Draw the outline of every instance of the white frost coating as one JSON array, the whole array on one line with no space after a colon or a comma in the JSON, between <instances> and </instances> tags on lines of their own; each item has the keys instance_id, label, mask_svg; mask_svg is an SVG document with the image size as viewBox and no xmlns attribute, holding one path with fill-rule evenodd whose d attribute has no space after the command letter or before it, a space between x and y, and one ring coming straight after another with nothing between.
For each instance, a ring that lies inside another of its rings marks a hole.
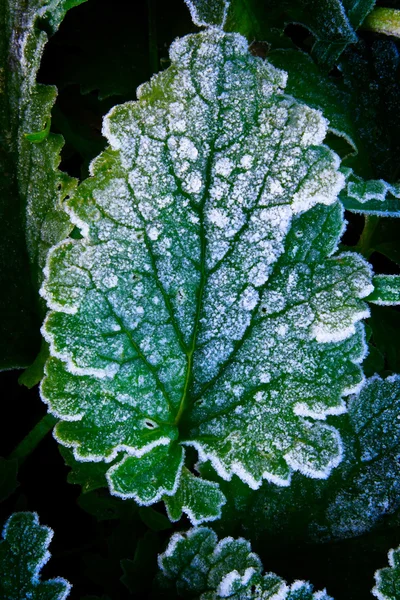
<instances>
[{"instance_id":1,"label":"white frost coating","mask_svg":"<svg viewBox=\"0 0 400 600\"><path fill-rule=\"evenodd\" d=\"M310 407L304 403L300 402L294 405L293 411L297 415L303 417L309 417L318 420L326 420L326 417L330 415L337 415L344 414L347 410L346 404L343 400L341 403L334 407L327 408L322 406L321 405L320 410L316 410L317 406L313 408Z\"/></svg>"}]
</instances>

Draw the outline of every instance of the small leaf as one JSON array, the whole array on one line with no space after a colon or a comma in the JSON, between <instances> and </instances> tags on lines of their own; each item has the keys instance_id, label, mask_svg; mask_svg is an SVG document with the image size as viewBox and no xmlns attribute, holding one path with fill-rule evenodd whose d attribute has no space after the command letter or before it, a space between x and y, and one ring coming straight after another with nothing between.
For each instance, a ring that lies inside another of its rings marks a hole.
<instances>
[{"instance_id":1,"label":"small leaf","mask_svg":"<svg viewBox=\"0 0 400 600\"><path fill-rule=\"evenodd\" d=\"M364 29L392 36L400 37L400 11L394 8L376 7L367 17L364 22L362 27Z\"/></svg>"},{"instance_id":2,"label":"small leaf","mask_svg":"<svg viewBox=\"0 0 400 600\"><path fill-rule=\"evenodd\" d=\"M41 348L39 353L31 365L22 373L18 379L18 383L21 385L24 385L29 389L33 388L35 385L39 384L44 375L44 370L45 364L49 356L49 348L47 343L43 339L42 341Z\"/></svg>"},{"instance_id":3,"label":"small leaf","mask_svg":"<svg viewBox=\"0 0 400 600\"><path fill-rule=\"evenodd\" d=\"M194 24L200 27L204 27L215 26L223 28L225 24L227 16L227 12L230 4L230 0L184 0L188 7Z\"/></svg>"},{"instance_id":4,"label":"small leaf","mask_svg":"<svg viewBox=\"0 0 400 600\"><path fill-rule=\"evenodd\" d=\"M340 193L340 199L347 210L357 213L390 217L400 217L400 184L389 184L383 180L369 180L365 181L360 177L355 176L351 170L345 170L348 180L346 188Z\"/></svg>"},{"instance_id":5,"label":"small leaf","mask_svg":"<svg viewBox=\"0 0 400 600\"><path fill-rule=\"evenodd\" d=\"M157 572L157 567L156 554L160 551L161 547L159 536L152 531L148 531L143 537L139 539L135 551L134 560L126 559L121 560L121 566L123 571L123 575L120 580L134 596L145 597L149 590L150 584Z\"/></svg>"},{"instance_id":6,"label":"small leaf","mask_svg":"<svg viewBox=\"0 0 400 600\"><path fill-rule=\"evenodd\" d=\"M379 600L399 600L400 596L400 548L396 549L391 549L388 554L389 566L376 571L374 576L376 584L371 593Z\"/></svg>"},{"instance_id":7,"label":"small leaf","mask_svg":"<svg viewBox=\"0 0 400 600\"><path fill-rule=\"evenodd\" d=\"M64 600L69 594L71 586L65 579L59 578L44 581L40 580L40 571L50 557L48 547L53 536L53 531L48 527L40 526L37 513L20 512L12 514L6 523L3 532L3 539L0 543L0 597L9 600L19 600L23 598L35 598L35 600Z\"/></svg>"},{"instance_id":8,"label":"small leaf","mask_svg":"<svg viewBox=\"0 0 400 600\"><path fill-rule=\"evenodd\" d=\"M170 497L166 496L163 498L165 503L168 515L171 521L175 522L180 520L183 512L186 513L190 520L192 525L198 525L206 521L212 521L221 518L221 507L225 504L226 500L219 488L218 484L204 480L198 477L193 476L186 468L183 468L179 485L175 495Z\"/></svg>"},{"instance_id":9,"label":"small leaf","mask_svg":"<svg viewBox=\"0 0 400 600\"><path fill-rule=\"evenodd\" d=\"M174 585L179 596L191 598L194 594L202 600L214 600L227 597L238 597L249 600L261 598L275 598L291 600L333 600L323 591L314 593L311 585L303 581L296 581L290 586L273 573L262 574L262 567L259 557L251 551L250 544L242 538L235 540L231 537L225 538L218 542L216 534L210 529L201 527L173 535L165 552L159 556L159 565L162 572L162 584Z\"/></svg>"},{"instance_id":10,"label":"small leaf","mask_svg":"<svg viewBox=\"0 0 400 600\"><path fill-rule=\"evenodd\" d=\"M378 305L387 306L400 304L400 275L377 275L373 277L374 291L366 298L368 301Z\"/></svg>"},{"instance_id":11,"label":"small leaf","mask_svg":"<svg viewBox=\"0 0 400 600\"><path fill-rule=\"evenodd\" d=\"M60 452L65 462L71 469L68 475L67 479L69 483L80 485L84 494L103 487L107 487L106 473L110 466L111 465L100 462L92 463L84 462L80 462L75 459L72 451L68 448L59 445Z\"/></svg>"},{"instance_id":12,"label":"small leaf","mask_svg":"<svg viewBox=\"0 0 400 600\"><path fill-rule=\"evenodd\" d=\"M164 494L169 495L175 494L183 463L184 454L182 446L172 445L157 445L152 451L140 456L126 456L122 462L109 469L107 476L111 493L124 498L133 498L138 504L147 506L160 500Z\"/></svg>"}]
</instances>

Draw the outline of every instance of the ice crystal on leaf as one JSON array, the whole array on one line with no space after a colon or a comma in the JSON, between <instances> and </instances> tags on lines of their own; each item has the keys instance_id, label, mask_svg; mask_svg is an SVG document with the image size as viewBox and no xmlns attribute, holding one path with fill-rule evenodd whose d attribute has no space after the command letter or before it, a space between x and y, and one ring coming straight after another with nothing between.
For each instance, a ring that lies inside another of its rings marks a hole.
<instances>
[{"instance_id":1,"label":"ice crystal on leaf","mask_svg":"<svg viewBox=\"0 0 400 600\"><path fill-rule=\"evenodd\" d=\"M42 568L50 558L48 547L53 536L53 531L48 527L40 525L37 513L21 512L12 514L5 525L3 532L3 539L0 543L0 598L10 600L19 600L23 598L35 600L65 600L69 594L71 586L64 578L58 578L45 581L40 580L40 572Z\"/></svg>"},{"instance_id":2,"label":"ice crystal on leaf","mask_svg":"<svg viewBox=\"0 0 400 600\"><path fill-rule=\"evenodd\" d=\"M302 581L295 581L292 585L288 585L279 577L273 573L262 574L262 566L259 557L251 551L250 543L242 538L236 539L227 537L218 542L216 534L210 529L202 527L173 535L165 552L159 556L159 565L162 573L161 581L164 586L174 586L181 597L198 597L202 600L215 600L219 598L236 598L242 600L262 599L291 600L332 600L325 591L313 592L313 588L309 583Z\"/></svg>"},{"instance_id":3,"label":"ice crystal on leaf","mask_svg":"<svg viewBox=\"0 0 400 600\"><path fill-rule=\"evenodd\" d=\"M322 144L328 124L320 113L284 95L285 73L249 54L245 38L213 28L175 41L170 50L172 65L138 90L139 101L115 107L106 118L103 130L111 146L92 163L91 174L67 205L71 220L80 228L84 239L62 241L49 254L42 293L51 309L42 331L52 350L41 392L51 411L61 419L54 433L61 444L72 447L78 461L112 461L120 451L124 457L107 472L111 492L147 505L183 490L181 482L185 445L195 446L201 459L209 459L222 478L230 479L234 473L255 489L265 480L288 486L293 469L315 478L326 478L342 456L339 432L323 422L327 415L345 411L343 398L363 381L359 364L364 354L363 329L356 323L369 313L361 299L372 291L370 268L361 257L351 252L332 257L343 229L342 209L335 200L344 183L337 156ZM218 514L221 500L212 484L204 482L211 518ZM183 495L171 512L188 505Z\"/></svg>"}]
</instances>

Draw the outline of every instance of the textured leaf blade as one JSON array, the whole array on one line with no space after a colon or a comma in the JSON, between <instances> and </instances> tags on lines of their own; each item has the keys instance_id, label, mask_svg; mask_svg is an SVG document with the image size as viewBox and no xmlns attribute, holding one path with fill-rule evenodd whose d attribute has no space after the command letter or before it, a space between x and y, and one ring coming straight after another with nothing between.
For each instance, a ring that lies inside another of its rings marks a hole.
<instances>
[{"instance_id":1,"label":"textured leaf blade","mask_svg":"<svg viewBox=\"0 0 400 600\"><path fill-rule=\"evenodd\" d=\"M180 476L184 457L183 448L177 445L157 445L152 451L145 454L141 457L128 456L120 463L110 469L107 474L111 493L124 498L134 498L140 505L150 505L160 500L163 495L171 495L175 494Z\"/></svg>"},{"instance_id":2,"label":"textured leaf blade","mask_svg":"<svg viewBox=\"0 0 400 600\"><path fill-rule=\"evenodd\" d=\"M0 543L0 587L1 597L11 600L18 600L22 598L34 598L38 600L64 600L69 594L71 586L64 578L57 578L46 581L40 580L40 571L50 557L48 547L53 536L53 531L48 527L40 525L37 513L13 513L6 523L3 532L3 539Z\"/></svg>"},{"instance_id":3,"label":"textured leaf blade","mask_svg":"<svg viewBox=\"0 0 400 600\"><path fill-rule=\"evenodd\" d=\"M183 597L199 596L201 600L214 600L227 597L238 597L248 600L260 598L271 598L315 600L331 600L325 590L314 593L311 584L299 580L289 586L280 578L272 573L262 574L262 567L259 557L251 551L250 543L242 538L236 540L230 537L225 538L218 542L216 534L210 529L202 527L190 530L183 534L178 533L173 535L165 552L159 556L159 565L162 572L162 583L176 587L178 594Z\"/></svg>"},{"instance_id":4,"label":"textured leaf blade","mask_svg":"<svg viewBox=\"0 0 400 600\"><path fill-rule=\"evenodd\" d=\"M341 447L337 432L318 420L345 410L341 396L355 388L363 379L358 364L364 353L362 331L355 323L370 313L361 299L372 291L370 270L362 258L352 253L331 258L343 229L343 215L335 199L344 182L336 157L322 142L328 125L319 113L281 94L286 78L282 72L250 55L244 38L214 29L176 41L171 50L172 66L139 89L140 102L115 107L106 118L104 132L112 145L92 164L92 175L67 204L71 221L81 229L83 239L58 243L49 256L42 293L51 309L42 330L52 350L42 385L42 397L61 420L55 431L58 441L73 448L77 460L112 461L120 451L126 456L110 470L114 493L140 498L131 477L133 465L154 464L148 453L167 453L167 443L194 445L202 455L215 456L214 464L227 479L237 472L255 488L265 477L287 486L292 468L314 477L326 477L340 459ZM253 426L238 444L253 410L274 422L274 435ZM177 462L169 485L167 495L178 489L180 473ZM243 415L229 420L221 414L243 404ZM279 365L289 346L296 356L295 363ZM318 382L302 400L303 378ZM259 345L264 337L277 341L275 350ZM153 502L165 493L162 482L153 491ZM288 400L281 411L275 399L281 394ZM276 382L269 384L269 372L276 374Z\"/></svg>"},{"instance_id":5,"label":"textured leaf blade","mask_svg":"<svg viewBox=\"0 0 400 600\"><path fill-rule=\"evenodd\" d=\"M188 469L184 468L182 474L178 488L173 496L164 498L168 515L171 521L175 522L180 520L183 512L189 516L190 520L193 525L198 525L206 521L218 520L221 516L221 507L227 502L217 483L207 481L201 478L193 476Z\"/></svg>"}]
</instances>

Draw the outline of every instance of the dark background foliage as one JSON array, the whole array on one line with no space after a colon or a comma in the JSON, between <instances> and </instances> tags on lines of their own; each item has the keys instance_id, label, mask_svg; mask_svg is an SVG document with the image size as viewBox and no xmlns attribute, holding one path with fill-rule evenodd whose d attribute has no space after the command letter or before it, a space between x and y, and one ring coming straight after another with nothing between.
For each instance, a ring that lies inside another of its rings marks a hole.
<instances>
[{"instance_id":1,"label":"dark background foliage","mask_svg":"<svg viewBox=\"0 0 400 600\"><path fill-rule=\"evenodd\" d=\"M91 595L113 599L160 597L153 584L157 568L156 559L173 530L185 529L190 525L186 519L173 526L167 521L162 505L140 510L133 502L110 497L103 487L82 493L80 486L66 482L69 469L49 433L23 464L3 459L0 463L0 523L16 510L36 510L42 521L56 530L51 549L53 557L44 570L44 576L62 575L73 583L72 600ZM38 81L58 86L59 95L52 114L52 132L63 134L65 141L60 168L79 179L87 177L89 162L106 146L101 131L102 116L115 104L134 99L137 86L156 72L168 66L168 47L175 37L195 30L182 0L142 0L135 2L98 0L90 0L68 13L58 32L50 39L44 54ZM349 80L357 98L354 120L361 133L366 161L360 167L360 174L367 178L382 177L393 182L400 174L400 77L396 40L360 30L360 41L349 46L343 55L341 70L333 66L329 76L336 81ZM377 530L358 538L326 544L303 543L290 530L272 536L267 533L252 543L268 571L273 571L291 582L297 578L310 580L317 589L325 588L337 600L360 600L369 597L375 569L386 564L388 549L400 543L400 527L392 516L390 524L383 519ZM46 413L35 386L30 390L18 383L19 371L2 372L3 410L0 426L1 456L8 457L16 445ZM368 323L372 331L370 355L365 365L367 374L400 372L400 312L395 308L374 307ZM375 219L368 240L364 238L363 252L371 261L377 273L400 273L400 224L396 219ZM285 24L285 2L280 8L274 7L273 18L286 28L279 35L278 46L300 48L310 54L313 43L313 35L302 25ZM347 214L349 224L342 244L356 247L364 226L364 217ZM268 3L257 5L262 17L250 38L258 42L264 39L263 26L270 36ZM222 528L224 534L245 535L239 522ZM254 42L253 52L262 56L268 55L272 45ZM349 150L339 139L331 135L330 144L343 155Z\"/></svg>"}]
</instances>

